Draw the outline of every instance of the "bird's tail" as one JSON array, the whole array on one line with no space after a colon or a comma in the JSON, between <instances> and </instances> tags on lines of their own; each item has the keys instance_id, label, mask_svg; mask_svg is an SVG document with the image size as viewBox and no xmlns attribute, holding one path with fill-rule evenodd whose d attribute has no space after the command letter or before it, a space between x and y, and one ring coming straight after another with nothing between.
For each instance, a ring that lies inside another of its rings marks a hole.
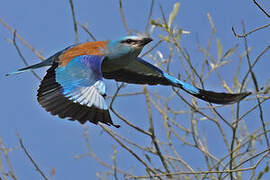
<instances>
[{"instance_id":1,"label":"bird's tail","mask_svg":"<svg viewBox=\"0 0 270 180\"><path fill-rule=\"evenodd\" d=\"M6 74L6 76L17 74L21 73L35 69L40 68L46 66L50 66L52 63L50 59L46 60L45 60L39 63L29 66L28 66L24 68L19 69L16 71Z\"/></svg>"},{"instance_id":2,"label":"bird's tail","mask_svg":"<svg viewBox=\"0 0 270 180\"><path fill-rule=\"evenodd\" d=\"M191 85L187 83L181 81L169 75L166 75L167 78L172 82L175 87L178 87L182 89L188 93L198 98L211 103L222 104L232 104L237 102L243 99L249 95L251 94L251 92L237 93L234 94L221 92L222 93L217 92L209 91L198 88Z\"/></svg>"},{"instance_id":3,"label":"bird's tail","mask_svg":"<svg viewBox=\"0 0 270 180\"><path fill-rule=\"evenodd\" d=\"M238 102L251 94L251 92L238 93L230 94L232 93L217 92L209 91L197 88L199 91L199 93L195 94L190 92L183 88L181 89L183 89L187 92L191 94L196 97L208 102L212 103L221 104L232 104Z\"/></svg>"}]
</instances>

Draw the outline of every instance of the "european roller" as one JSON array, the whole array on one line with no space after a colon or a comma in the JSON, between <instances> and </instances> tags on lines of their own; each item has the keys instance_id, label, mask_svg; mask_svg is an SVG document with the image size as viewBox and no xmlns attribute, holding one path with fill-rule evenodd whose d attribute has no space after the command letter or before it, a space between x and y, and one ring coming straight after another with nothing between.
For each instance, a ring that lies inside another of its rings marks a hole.
<instances>
[{"instance_id":1,"label":"european roller","mask_svg":"<svg viewBox=\"0 0 270 180\"><path fill-rule=\"evenodd\" d=\"M37 64L20 69L7 75L15 74L35 69L46 66L50 66L39 87L37 94L37 99L40 105L53 115L57 115L61 118L68 118L71 120L76 120L83 124L87 121L97 124L100 122L108 125L119 126L114 124L110 116L108 107L105 101L106 91L103 79L113 79L120 82L133 83L131 84L167 85L179 88L192 95L207 102L219 104L229 104L237 102L249 95L251 93L240 93L234 94L213 92L201 89L179 80L171 76L157 67L138 57L144 46L153 40L145 36L127 36L116 40L104 41L87 42L70 46L56 53L47 59Z\"/></svg>"}]
</instances>

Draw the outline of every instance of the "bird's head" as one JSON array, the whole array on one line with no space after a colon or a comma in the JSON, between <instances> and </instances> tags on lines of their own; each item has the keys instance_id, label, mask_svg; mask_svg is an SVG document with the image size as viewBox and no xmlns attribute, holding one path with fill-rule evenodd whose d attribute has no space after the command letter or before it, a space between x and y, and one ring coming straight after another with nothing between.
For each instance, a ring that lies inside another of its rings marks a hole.
<instances>
[{"instance_id":1,"label":"bird's head","mask_svg":"<svg viewBox=\"0 0 270 180\"><path fill-rule=\"evenodd\" d=\"M118 58L126 56L130 56L137 57L140 53L145 45L152 41L152 39L148 37L144 36L138 36L132 35L134 36L127 36L120 38L116 40L109 41L107 45L107 50L106 55L110 58Z\"/></svg>"}]
</instances>

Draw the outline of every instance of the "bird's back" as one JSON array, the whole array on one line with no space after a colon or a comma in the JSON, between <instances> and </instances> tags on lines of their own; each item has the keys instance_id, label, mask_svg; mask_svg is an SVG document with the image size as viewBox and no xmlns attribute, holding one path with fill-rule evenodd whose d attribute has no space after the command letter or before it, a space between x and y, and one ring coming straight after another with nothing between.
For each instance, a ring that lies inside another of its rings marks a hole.
<instances>
[{"instance_id":1,"label":"bird's back","mask_svg":"<svg viewBox=\"0 0 270 180\"><path fill-rule=\"evenodd\" d=\"M107 41L96 41L94 42L87 42L73 46L69 48L58 56L59 66L64 66L68 64L70 60L71 60L78 56L85 55L98 55L103 56L106 49L106 47Z\"/></svg>"}]
</instances>

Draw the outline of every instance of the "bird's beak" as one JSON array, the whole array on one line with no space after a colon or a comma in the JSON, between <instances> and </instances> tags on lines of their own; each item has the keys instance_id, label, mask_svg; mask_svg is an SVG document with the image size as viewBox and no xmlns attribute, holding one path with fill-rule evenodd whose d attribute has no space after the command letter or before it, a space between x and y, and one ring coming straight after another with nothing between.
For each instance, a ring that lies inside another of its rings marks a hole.
<instances>
[{"instance_id":1,"label":"bird's beak","mask_svg":"<svg viewBox=\"0 0 270 180\"><path fill-rule=\"evenodd\" d=\"M144 46L153 40L153 39L146 37L144 38L140 41L140 45L143 46Z\"/></svg>"}]
</instances>

